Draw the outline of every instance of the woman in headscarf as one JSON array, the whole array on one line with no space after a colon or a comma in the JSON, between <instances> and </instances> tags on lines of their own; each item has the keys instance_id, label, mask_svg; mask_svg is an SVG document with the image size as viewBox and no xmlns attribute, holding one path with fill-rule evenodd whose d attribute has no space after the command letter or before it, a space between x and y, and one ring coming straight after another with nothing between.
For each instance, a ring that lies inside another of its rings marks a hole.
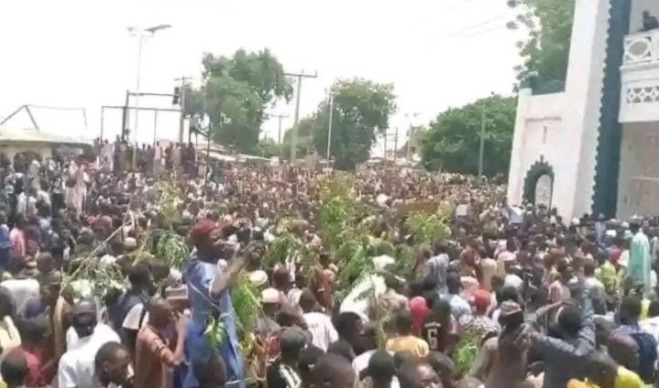
<instances>
[{"instance_id":1,"label":"woman in headscarf","mask_svg":"<svg viewBox=\"0 0 659 388\"><path fill-rule=\"evenodd\" d=\"M212 359L213 355L221 357L226 367L228 382L226 386L230 388L244 388L243 363L239 349L235 319L229 290L245 263L242 257L235 256L224 240L222 230L213 220L203 219L196 223L191 232L190 237L196 249L190 258L184 270L192 313L186 334L186 359L192 365ZM214 348L204 336L207 324L211 318L219 319L225 333L223 341ZM184 382L184 388L198 387L198 380L193 367L188 372ZM220 259L226 260L229 265L217 265Z\"/></svg>"}]
</instances>

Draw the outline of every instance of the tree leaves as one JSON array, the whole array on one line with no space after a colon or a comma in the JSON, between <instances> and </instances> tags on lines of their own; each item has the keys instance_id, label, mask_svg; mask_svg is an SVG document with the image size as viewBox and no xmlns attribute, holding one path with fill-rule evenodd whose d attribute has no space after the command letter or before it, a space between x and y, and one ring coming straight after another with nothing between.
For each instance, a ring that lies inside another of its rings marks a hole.
<instances>
[{"instance_id":1,"label":"tree leaves","mask_svg":"<svg viewBox=\"0 0 659 388\"><path fill-rule=\"evenodd\" d=\"M422 162L427 168L435 170L442 169L452 172L467 174L476 174L478 169L482 108L485 109L484 158L484 174L488 176L507 173L510 156L516 111L516 99L512 97L504 97L495 95L458 108L452 108L438 115L436 119L431 123L429 129L423 133L421 141L421 150Z\"/></svg>"},{"instance_id":2,"label":"tree leaves","mask_svg":"<svg viewBox=\"0 0 659 388\"><path fill-rule=\"evenodd\" d=\"M523 26L529 33L529 38L520 46L520 55L523 59L523 67L516 69L518 81L524 81L532 73L541 84L551 81L564 81L566 77L571 35L575 4L574 0L508 0L507 4L518 12L516 20L508 23L508 28L517 29Z\"/></svg>"},{"instance_id":3,"label":"tree leaves","mask_svg":"<svg viewBox=\"0 0 659 388\"><path fill-rule=\"evenodd\" d=\"M332 86L331 91L334 95L333 102L331 142L330 153L335 162L335 167L339 169L353 169L356 164L368 160L371 148L376 139L377 134L384 133L388 125L390 116L396 111L395 97L392 84L381 84L368 80L356 78L356 79L338 81ZM329 131L330 101L327 97L320 105L313 117L311 129L311 137L316 150L324 155L327 149Z\"/></svg>"},{"instance_id":4,"label":"tree leaves","mask_svg":"<svg viewBox=\"0 0 659 388\"><path fill-rule=\"evenodd\" d=\"M266 110L281 99L289 101L293 93L291 82L285 75L283 66L267 49L257 52L247 52L241 49L230 58L222 56L217 57L212 54L205 54L202 59L203 73L203 85L200 89L192 91L186 95L186 113L190 115L207 114L213 125L212 139L217 142L241 152L250 153L258 152L259 136L262 124L267 118Z\"/></svg>"}]
</instances>

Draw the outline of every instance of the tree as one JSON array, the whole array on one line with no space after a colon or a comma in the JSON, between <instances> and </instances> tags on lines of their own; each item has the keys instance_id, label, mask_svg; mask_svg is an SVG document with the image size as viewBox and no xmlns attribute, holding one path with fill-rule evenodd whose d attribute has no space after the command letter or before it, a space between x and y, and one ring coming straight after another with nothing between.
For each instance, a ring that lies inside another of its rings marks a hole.
<instances>
[{"instance_id":1,"label":"tree","mask_svg":"<svg viewBox=\"0 0 659 388\"><path fill-rule=\"evenodd\" d=\"M489 177L498 174L507 174L513 137L516 111L516 99L512 97L504 97L496 95L479 100L459 108L452 108L439 114L435 120L431 122L427 131L423 132L420 149L422 161L426 168L434 170L441 169L451 172L467 174L477 174L478 170L482 111L485 109L484 157L484 174Z\"/></svg>"},{"instance_id":2,"label":"tree","mask_svg":"<svg viewBox=\"0 0 659 388\"><path fill-rule=\"evenodd\" d=\"M384 133L388 126L389 118L396 111L395 97L392 84L381 84L363 79L340 80L332 85L333 105L330 155L335 161L334 166L338 169L353 169L356 164L369 160L370 151L378 134ZM326 156L329 130L329 117L330 101L327 97L319 106L313 117L313 124L311 128L311 136L315 149L322 155Z\"/></svg>"},{"instance_id":3,"label":"tree","mask_svg":"<svg viewBox=\"0 0 659 388\"><path fill-rule=\"evenodd\" d=\"M268 158L277 157L281 159L285 152L284 143L280 144L276 142L272 139L267 139L261 141L258 145L258 149L257 154L263 157Z\"/></svg>"},{"instance_id":4,"label":"tree","mask_svg":"<svg viewBox=\"0 0 659 388\"><path fill-rule=\"evenodd\" d=\"M267 49L256 53L248 53L244 50L239 50L230 58L205 54L202 60L203 70L203 83L200 89L191 91L186 97L186 113L191 115L205 113L213 125L212 137L214 141L244 153L258 153L259 136L262 124L267 118L266 109L271 107L280 99L290 100L293 92L290 80L286 78L283 67L276 58Z\"/></svg>"},{"instance_id":5,"label":"tree","mask_svg":"<svg viewBox=\"0 0 659 388\"><path fill-rule=\"evenodd\" d=\"M300 158L305 157L314 151L314 147L312 137L312 130L315 124L315 113L314 115L300 119L297 125L296 156ZM285 131L282 142L283 154L283 159L289 159L293 132L294 128L291 128Z\"/></svg>"},{"instance_id":6,"label":"tree","mask_svg":"<svg viewBox=\"0 0 659 388\"><path fill-rule=\"evenodd\" d=\"M515 20L508 23L508 27L512 29L525 28L529 33L528 39L517 43L523 60L523 64L515 68L518 81L523 82L531 76L536 77L539 84L546 84L552 81L559 81L564 82L566 77L575 4L575 0L507 0L508 5L517 11L517 16Z\"/></svg>"}]
</instances>

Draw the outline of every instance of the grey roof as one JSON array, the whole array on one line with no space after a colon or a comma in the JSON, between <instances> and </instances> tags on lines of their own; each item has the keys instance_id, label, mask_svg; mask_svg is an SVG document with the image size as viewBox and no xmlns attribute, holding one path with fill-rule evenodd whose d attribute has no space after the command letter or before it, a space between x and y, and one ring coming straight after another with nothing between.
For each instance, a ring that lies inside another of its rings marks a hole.
<instances>
[{"instance_id":1,"label":"grey roof","mask_svg":"<svg viewBox=\"0 0 659 388\"><path fill-rule=\"evenodd\" d=\"M92 137L88 131L86 113L85 109L81 108L72 108L50 107L30 105L23 105L5 117L0 123L0 127L6 133L11 133L13 137L19 137L23 132L27 136L46 138L50 137L82 142L88 142Z\"/></svg>"}]
</instances>

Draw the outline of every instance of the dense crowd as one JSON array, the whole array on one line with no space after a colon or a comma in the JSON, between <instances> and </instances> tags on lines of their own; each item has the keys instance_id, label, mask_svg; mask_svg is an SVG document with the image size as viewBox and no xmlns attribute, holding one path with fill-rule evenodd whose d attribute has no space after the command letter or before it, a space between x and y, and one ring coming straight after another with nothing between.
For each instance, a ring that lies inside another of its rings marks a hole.
<instances>
[{"instance_id":1,"label":"dense crowd","mask_svg":"<svg viewBox=\"0 0 659 388\"><path fill-rule=\"evenodd\" d=\"M124 145L98 142L92 155L0 158L0 176L4 183L0 215L0 373L5 387L122 388L312 387L347 388L569 387L634 388L655 383L659 323L656 266L659 250L659 226L656 219L606 220L598 215L566 220L546 206L506 204L504 185L459 175L435 174L386 165L364 166L350 175L309 167L213 164L212 171L199 172L200 162L191 145L145 148L136 164ZM357 254L336 248L334 238L351 228L356 219L369 241L356 243L368 260L357 264ZM359 211L338 213L338 229L327 228L329 203L340 211L347 197L353 198ZM330 191L333 177L347 177L348 190L339 196ZM283 255L273 255L285 238L292 241ZM410 220L433 216L434 221L415 227Z\"/></svg>"}]
</instances>

